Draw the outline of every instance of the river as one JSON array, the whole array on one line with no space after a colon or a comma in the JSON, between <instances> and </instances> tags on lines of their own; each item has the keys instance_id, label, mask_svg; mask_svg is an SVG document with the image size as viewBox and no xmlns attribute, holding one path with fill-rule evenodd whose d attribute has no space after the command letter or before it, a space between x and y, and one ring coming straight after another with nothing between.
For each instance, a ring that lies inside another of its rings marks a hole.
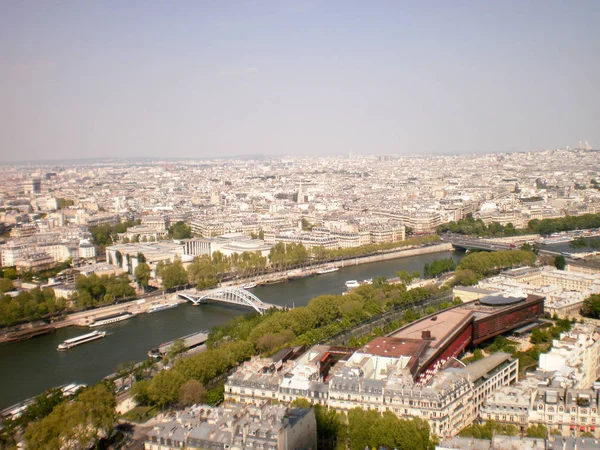
<instances>
[{"instance_id":1,"label":"river","mask_svg":"<svg viewBox=\"0 0 600 450\"><path fill-rule=\"evenodd\" d=\"M225 323L233 317L250 312L248 309L216 304L201 305L196 307L186 303L175 308L151 314L143 314L131 319L100 328L108 333L107 337L61 352L55 349L64 340L90 332L88 328L72 327L62 328L53 333L17 343L0 345L0 359L2 366L0 373L0 410L24 399L38 394L49 388L72 382L91 384L114 372L118 364L127 361L141 361L147 358L147 351L164 342L201 330L206 330ZM423 265L438 259L452 257L456 262L465 254L460 252L443 252L359 265L348 265L337 272L276 284L257 287L251 291L265 302L289 307L306 305L310 299L322 294L341 294L345 289L345 281L353 279L360 280L382 276L393 277L397 271L404 269L410 272L416 270L423 271Z\"/></svg>"}]
</instances>

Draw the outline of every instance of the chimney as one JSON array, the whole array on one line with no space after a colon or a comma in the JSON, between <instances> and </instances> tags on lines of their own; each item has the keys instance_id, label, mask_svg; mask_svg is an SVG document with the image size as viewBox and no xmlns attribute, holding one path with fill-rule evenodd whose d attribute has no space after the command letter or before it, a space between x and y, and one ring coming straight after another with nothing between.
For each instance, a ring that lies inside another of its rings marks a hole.
<instances>
[{"instance_id":1,"label":"chimney","mask_svg":"<svg viewBox=\"0 0 600 450\"><path fill-rule=\"evenodd\" d=\"M431 333L431 331L429 330L422 330L422 334L421 338L424 340L432 340Z\"/></svg>"}]
</instances>

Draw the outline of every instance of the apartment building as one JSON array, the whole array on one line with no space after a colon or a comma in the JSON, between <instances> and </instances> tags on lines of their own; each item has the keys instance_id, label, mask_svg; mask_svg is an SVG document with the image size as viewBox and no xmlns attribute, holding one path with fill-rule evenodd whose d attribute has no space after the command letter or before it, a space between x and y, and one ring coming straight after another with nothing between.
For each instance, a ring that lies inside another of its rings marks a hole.
<instances>
[{"instance_id":1,"label":"apartment building","mask_svg":"<svg viewBox=\"0 0 600 450\"><path fill-rule=\"evenodd\" d=\"M176 412L174 419L162 421L147 433L147 440L144 444L145 450L171 450L175 448L185 448L190 450L211 449L217 450L224 449L256 449L269 450L316 449L317 442L315 413L313 409L289 408L285 406L262 405L262 406L229 404L221 407L212 407L205 405L198 405Z\"/></svg>"},{"instance_id":2,"label":"apartment building","mask_svg":"<svg viewBox=\"0 0 600 450\"><path fill-rule=\"evenodd\" d=\"M492 420L505 424L516 425L522 431L535 424L544 424L552 434L574 437L591 434L596 438L600 437L600 396L598 390L592 389L574 389L561 387L539 386L539 380L534 378L528 378L514 386L508 387L502 387L488 397L481 409L481 419L485 421Z\"/></svg>"},{"instance_id":3,"label":"apartment building","mask_svg":"<svg viewBox=\"0 0 600 450\"><path fill-rule=\"evenodd\" d=\"M518 361L503 353L494 354L484 360L465 366L452 359L423 384L415 380L417 363L421 348L417 340L386 338L377 338L368 345L355 352L349 349L318 345L313 347L296 360L283 363L278 371L271 362L258 359L247 362L228 378L225 385L225 399L242 403L261 404L274 400L287 403L299 398L306 398L314 404L323 404L340 411L348 411L356 407L384 412L391 411L401 417L421 417L430 423L433 433L440 436L454 436L477 417L479 409L487 397L499 387L509 385L517 381Z\"/></svg>"},{"instance_id":4,"label":"apartment building","mask_svg":"<svg viewBox=\"0 0 600 450\"><path fill-rule=\"evenodd\" d=\"M538 370L543 373L545 377L554 381L564 387L583 389L590 388L596 380L600 379L600 329L590 325L579 324L567 332L561 333L560 338L553 340L552 349L547 353L540 354Z\"/></svg>"}]
</instances>

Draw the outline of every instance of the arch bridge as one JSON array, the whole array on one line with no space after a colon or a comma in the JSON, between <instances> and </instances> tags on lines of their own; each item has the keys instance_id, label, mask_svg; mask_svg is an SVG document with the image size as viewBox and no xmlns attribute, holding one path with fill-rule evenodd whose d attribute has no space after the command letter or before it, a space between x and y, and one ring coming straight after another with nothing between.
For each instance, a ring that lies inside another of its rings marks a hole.
<instances>
[{"instance_id":1,"label":"arch bridge","mask_svg":"<svg viewBox=\"0 0 600 450\"><path fill-rule=\"evenodd\" d=\"M203 294L199 293L195 290L182 291L178 292L178 296L193 303L195 306L208 302L208 300L253 308L257 312L262 315L266 311L271 308L284 309L280 306L263 302L256 296L244 288L229 287L213 290Z\"/></svg>"}]
</instances>

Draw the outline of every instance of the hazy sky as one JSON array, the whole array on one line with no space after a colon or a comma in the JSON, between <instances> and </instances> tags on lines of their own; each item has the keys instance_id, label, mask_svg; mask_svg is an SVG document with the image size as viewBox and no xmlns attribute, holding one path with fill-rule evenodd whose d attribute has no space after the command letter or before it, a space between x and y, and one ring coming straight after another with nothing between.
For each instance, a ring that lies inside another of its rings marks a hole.
<instances>
[{"instance_id":1,"label":"hazy sky","mask_svg":"<svg viewBox=\"0 0 600 450\"><path fill-rule=\"evenodd\" d=\"M484 1L281 1L81 1L6 1L0 2L0 160L12 160L110 156L146 156L199 157L244 154L302 154L369 153L423 154L458 152L493 152L562 147L585 139L600 149L600 1Z\"/></svg>"}]
</instances>

